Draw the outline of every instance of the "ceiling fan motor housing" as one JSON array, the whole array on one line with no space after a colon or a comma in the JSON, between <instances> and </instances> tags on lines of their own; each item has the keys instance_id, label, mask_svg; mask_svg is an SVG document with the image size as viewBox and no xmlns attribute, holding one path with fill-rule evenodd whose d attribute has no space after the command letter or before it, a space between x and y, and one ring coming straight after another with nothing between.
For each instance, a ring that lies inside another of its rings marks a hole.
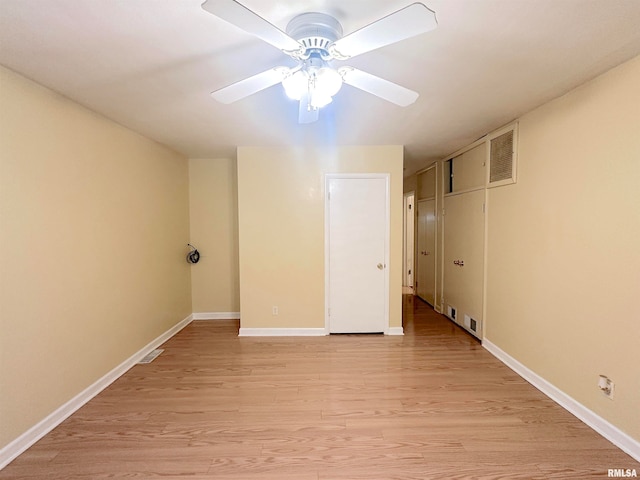
<instances>
[{"instance_id":1,"label":"ceiling fan motor housing","mask_svg":"<svg viewBox=\"0 0 640 480\"><path fill-rule=\"evenodd\" d=\"M309 58L313 52L320 52L322 58L329 61L332 57L329 51L329 46L343 36L343 30L341 24L333 17L326 14L315 12L310 12L299 15L293 18L288 24L286 28L286 33L304 46L306 50L303 58Z\"/></svg>"}]
</instances>

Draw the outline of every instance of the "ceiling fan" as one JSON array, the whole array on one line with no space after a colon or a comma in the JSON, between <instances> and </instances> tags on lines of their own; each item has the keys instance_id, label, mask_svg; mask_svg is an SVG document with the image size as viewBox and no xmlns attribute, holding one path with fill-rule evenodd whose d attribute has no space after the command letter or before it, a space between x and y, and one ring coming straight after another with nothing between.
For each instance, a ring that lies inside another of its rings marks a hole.
<instances>
[{"instance_id":1,"label":"ceiling fan","mask_svg":"<svg viewBox=\"0 0 640 480\"><path fill-rule=\"evenodd\" d=\"M414 3L345 36L340 22L330 15L314 12L300 14L289 22L284 32L235 0L206 0L202 5L203 9L272 45L298 62L295 67L278 66L212 92L212 96L221 103L229 104L275 85L281 82L288 97L299 102L299 123L311 123L317 121L319 109L328 104L344 83L360 89L400 106L407 106L417 101L418 93L379 77L349 66L334 67L334 61L343 61L356 56L409 38L436 28L437 24L434 12L421 3Z\"/></svg>"}]
</instances>

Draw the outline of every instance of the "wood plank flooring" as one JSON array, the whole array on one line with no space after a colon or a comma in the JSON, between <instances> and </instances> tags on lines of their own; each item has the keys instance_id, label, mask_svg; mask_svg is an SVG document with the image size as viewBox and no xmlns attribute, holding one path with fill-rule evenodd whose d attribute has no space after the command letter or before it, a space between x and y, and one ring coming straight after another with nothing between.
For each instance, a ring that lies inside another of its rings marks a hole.
<instances>
[{"instance_id":1,"label":"wood plank flooring","mask_svg":"<svg viewBox=\"0 0 640 480\"><path fill-rule=\"evenodd\" d=\"M152 364L136 366L0 472L0 479L227 479L232 480L519 479L606 479L608 468L640 468L640 464L536 390L482 348L477 341L415 297L404 296L404 336L356 335L292 338L238 338L238 321L195 321L164 345L165 351Z\"/></svg>"}]
</instances>

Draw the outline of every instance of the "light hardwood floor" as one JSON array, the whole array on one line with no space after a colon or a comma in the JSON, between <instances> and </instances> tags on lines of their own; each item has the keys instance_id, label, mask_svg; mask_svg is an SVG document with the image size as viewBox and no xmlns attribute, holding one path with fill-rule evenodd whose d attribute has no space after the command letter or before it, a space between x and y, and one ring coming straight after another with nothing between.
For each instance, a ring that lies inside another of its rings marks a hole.
<instances>
[{"instance_id":1,"label":"light hardwood floor","mask_svg":"<svg viewBox=\"0 0 640 480\"><path fill-rule=\"evenodd\" d=\"M606 479L608 468L635 468L640 472L639 464L516 375L483 349L478 342L418 299L408 295L404 297L405 336L353 335L292 338L238 338L238 321L195 321L164 345L165 351L152 364L136 366L3 470L0 479L100 479L104 478L165 479L305 480L446 479Z\"/></svg>"}]
</instances>

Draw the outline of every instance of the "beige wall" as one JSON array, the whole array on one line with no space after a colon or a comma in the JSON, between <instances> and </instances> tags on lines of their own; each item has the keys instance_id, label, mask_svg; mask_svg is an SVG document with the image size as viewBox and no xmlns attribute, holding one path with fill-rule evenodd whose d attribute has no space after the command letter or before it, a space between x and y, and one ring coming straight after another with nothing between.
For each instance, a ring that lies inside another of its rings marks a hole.
<instances>
[{"instance_id":1,"label":"beige wall","mask_svg":"<svg viewBox=\"0 0 640 480\"><path fill-rule=\"evenodd\" d=\"M401 146L382 146L378 147L338 147L334 149L303 149L239 147L238 152L238 199L239 223L241 326L245 328L324 328L324 173L391 173L390 306L390 327L401 327L402 241L402 184L403 150ZM273 305L279 306L279 316L272 316Z\"/></svg>"},{"instance_id":2,"label":"beige wall","mask_svg":"<svg viewBox=\"0 0 640 480\"><path fill-rule=\"evenodd\" d=\"M189 239L188 164L185 158L1 67L0 71L0 449L191 313L189 265L185 262L186 244Z\"/></svg>"},{"instance_id":3,"label":"beige wall","mask_svg":"<svg viewBox=\"0 0 640 480\"><path fill-rule=\"evenodd\" d=\"M212 312L217 313L240 312L238 259L237 190L236 159L193 159L189 161L191 243L196 246L201 254L201 261L191 267L192 291L192 303L194 313Z\"/></svg>"},{"instance_id":4,"label":"beige wall","mask_svg":"<svg viewBox=\"0 0 640 480\"><path fill-rule=\"evenodd\" d=\"M539 375L634 438L640 440L640 188L640 56L522 117L519 124L518 184L489 190L488 198L488 262L485 337ZM597 388L598 374L605 374L615 382L615 400L606 399Z\"/></svg>"}]
</instances>

